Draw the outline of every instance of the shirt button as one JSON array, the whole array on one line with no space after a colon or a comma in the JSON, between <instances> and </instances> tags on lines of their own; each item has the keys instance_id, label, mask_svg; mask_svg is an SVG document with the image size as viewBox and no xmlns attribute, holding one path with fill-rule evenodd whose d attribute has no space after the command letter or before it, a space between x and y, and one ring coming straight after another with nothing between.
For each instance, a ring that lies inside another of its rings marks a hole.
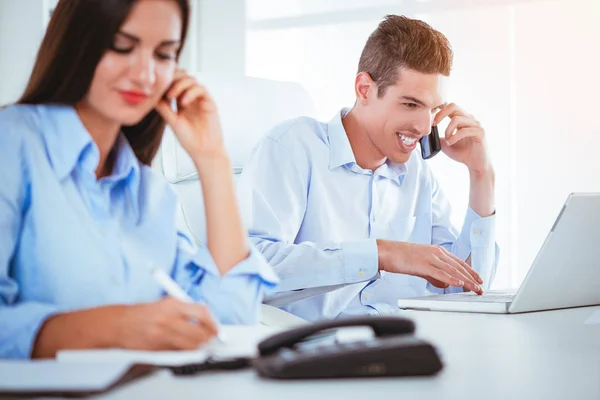
<instances>
[{"instance_id":1,"label":"shirt button","mask_svg":"<svg viewBox=\"0 0 600 400\"><path fill-rule=\"evenodd\" d=\"M364 278L365 275L363 271L359 271L357 274L358 278Z\"/></svg>"},{"instance_id":2,"label":"shirt button","mask_svg":"<svg viewBox=\"0 0 600 400\"><path fill-rule=\"evenodd\" d=\"M364 293L363 296L363 297L366 301L369 297L369 293Z\"/></svg>"},{"instance_id":3,"label":"shirt button","mask_svg":"<svg viewBox=\"0 0 600 400\"><path fill-rule=\"evenodd\" d=\"M476 235L481 235L481 230L477 229L475 229L473 233Z\"/></svg>"}]
</instances>

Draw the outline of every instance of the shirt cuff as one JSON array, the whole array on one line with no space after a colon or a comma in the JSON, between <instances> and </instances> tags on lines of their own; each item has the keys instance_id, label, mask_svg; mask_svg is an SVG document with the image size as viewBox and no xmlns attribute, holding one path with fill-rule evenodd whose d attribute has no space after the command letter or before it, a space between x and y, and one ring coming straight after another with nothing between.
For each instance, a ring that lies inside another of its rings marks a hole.
<instances>
[{"instance_id":1,"label":"shirt cuff","mask_svg":"<svg viewBox=\"0 0 600 400\"><path fill-rule=\"evenodd\" d=\"M0 333L0 359L4 358L15 359L26 359L30 358L39 331L44 322L51 316L59 312L58 307L47 304L29 302L0 308L0 320L6 321L8 326L4 326L5 329ZM1 328L4 324L0 323Z\"/></svg>"},{"instance_id":2,"label":"shirt cuff","mask_svg":"<svg viewBox=\"0 0 600 400\"><path fill-rule=\"evenodd\" d=\"M482 247L494 245L495 241L495 233L496 215L494 214L488 217L480 217L476 212L469 208L467 212L459 239L462 244L470 248L477 247Z\"/></svg>"},{"instance_id":3,"label":"shirt cuff","mask_svg":"<svg viewBox=\"0 0 600 400\"><path fill-rule=\"evenodd\" d=\"M271 266L267 262L264 257L252 244L250 247L250 252L249 257L239 263L229 271L225 276L254 275L260 277L264 284L273 287L279 283L279 278Z\"/></svg>"},{"instance_id":4,"label":"shirt cuff","mask_svg":"<svg viewBox=\"0 0 600 400\"><path fill-rule=\"evenodd\" d=\"M199 249L196 255L188 266L189 272L191 276L191 282L199 282L206 273L218 277L223 278L237 276L254 276L259 278L265 286L273 288L279 283L279 279L271 266L266 261L260 252L252 245L250 245L250 253L248 257L237 264L224 275L222 277L216 265L212 256L207 248L203 247Z\"/></svg>"},{"instance_id":5,"label":"shirt cuff","mask_svg":"<svg viewBox=\"0 0 600 400\"><path fill-rule=\"evenodd\" d=\"M345 283L355 283L370 280L378 277L378 257L377 244L375 239L369 239L367 240L352 242L346 242L341 245L343 265L343 271Z\"/></svg>"}]
</instances>

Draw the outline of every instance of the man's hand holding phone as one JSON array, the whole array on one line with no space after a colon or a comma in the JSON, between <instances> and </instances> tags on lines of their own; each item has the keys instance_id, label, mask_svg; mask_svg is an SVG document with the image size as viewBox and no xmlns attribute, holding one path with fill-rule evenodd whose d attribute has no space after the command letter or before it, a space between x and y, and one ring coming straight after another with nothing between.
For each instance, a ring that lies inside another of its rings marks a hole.
<instances>
[{"instance_id":1,"label":"man's hand holding phone","mask_svg":"<svg viewBox=\"0 0 600 400\"><path fill-rule=\"evenodd\" d=\"M491 166L486 146L485 132L480 123L474 117L463 110L454 103L450 103L442 108L436 115L433 122L433 126L437 126L444 118L449 117L451 120L445 131L445 137L440 142L442 151L450 158L467 166L470 171L481 173L489 170Z\"/></svg>"}]
</instances>

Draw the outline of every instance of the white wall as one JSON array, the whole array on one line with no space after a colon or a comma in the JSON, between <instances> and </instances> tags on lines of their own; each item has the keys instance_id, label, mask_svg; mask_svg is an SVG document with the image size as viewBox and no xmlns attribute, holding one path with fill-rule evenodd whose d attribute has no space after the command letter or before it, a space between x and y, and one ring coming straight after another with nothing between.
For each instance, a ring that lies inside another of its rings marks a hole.
<instances>
[{"instance_id":1,"label":"white wall","mask_svg":"<svg viewBox=\"0 0 600 400\"><path fill-rule=\"evenodd\" d=\"M519 145L515 148L518 169L517 182L518 225L514 230L519 242L518 266L519 279L523 277L526 266L530 265L568 194L574 191L600 191L600 120L598 116L598 98L600 91L600 0L556 0L531 3L515 9L516 37L516 134Z\"/></svg>"},{"instance_id":2,"label":"white wall","mask_svg":"<svg viewBox=\"0 0 600 400\"><path fill-rule=\"evenodd\" d=\"M34 60L44 32L48 8L51 2L44 0L0 0L0 105L16 101L24 89L32 69Z\"/></svg>"},{"instance_id":3,"label":"white wall","mask_svg":"<svg viewBox=\"0 0 600 400\"><path fill-rule=\"evenodd\" d=\"M224 77L228 76L237 77L245 75L245 49L246 21L245 0L196 0L197 44L197 71L216 77Z\"/></svg>"}]
</instances>

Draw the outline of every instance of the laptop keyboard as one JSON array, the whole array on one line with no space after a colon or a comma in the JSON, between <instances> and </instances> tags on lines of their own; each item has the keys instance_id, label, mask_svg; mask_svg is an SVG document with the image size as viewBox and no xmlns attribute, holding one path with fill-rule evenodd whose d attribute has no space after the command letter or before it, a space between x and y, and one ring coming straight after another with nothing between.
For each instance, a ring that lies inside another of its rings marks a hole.
<instances>
[{"instance_id":1,"label":"laptop keyboard","mask_svg":"<svg viewBox=\"0 0 600 400\"><path fill-rule=\"evenodd\" d=\"M492 294L484 293L483 295L479 296L472 293L458 293L456 294L439 296L440 300L447 301L454 301L467 302L471 301L476 302L512 302L516 294L510 293L502 293Z\"/></svg>"}]
</instances>

